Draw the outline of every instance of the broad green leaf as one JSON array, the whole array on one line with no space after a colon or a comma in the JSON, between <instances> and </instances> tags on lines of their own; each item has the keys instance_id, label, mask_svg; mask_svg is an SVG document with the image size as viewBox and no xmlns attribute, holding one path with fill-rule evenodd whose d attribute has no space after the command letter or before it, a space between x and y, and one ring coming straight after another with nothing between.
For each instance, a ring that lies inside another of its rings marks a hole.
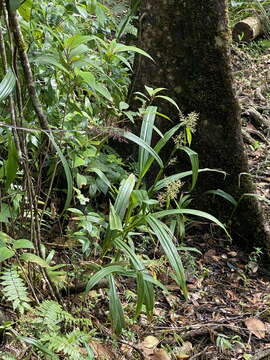
<instances>
[{"instance_id":1,"label":"broad green leaf","mask_svg":"<svg viewBox=\"0 0 270 360\"><path fill-rule=\"evenodd\" d=\"M12 250L6 247L0 247L0 262L4 261L10 258L15 255L15 252Z\"/></svg>"},{"instance_id":2,"label":"broad green leaf","mask_svg":"<svg viewBox=\"0 0 270 360\"><path fill-rule=\"evenodd\" d=\"M135 184L136 179L134 174L130 174L128 178L122 182L121 187L120 185L119 191L117 197L115 201L114 208L120 219L123 220L126 210L128 207L130 199L131 192L133 191Z\"/></svg>"},{"instance_id":3,"label":"broad green leaf","mask_svg":"<svg viewBox=\"0 0 270 360\"><path fill-rule=\"evenodd\" d=\"M63 212L68 208L69 208L70 202L71 204L73 189L73 181L71 173L70 168L67 161L59 147L55 141L54 137L53 137L52 133L46 133L56 150L57 154L59 157L61 161L65 172L67 183L67 194L65 203L64 207Z\"/></svg>"},{"instance_id":4,"label":"broad green leaf","mask_svg":"<svg viewBox=\"0 0 270 360\"><path fill-rule=\"evenodd\" d=\"M14 241L14 239L9 236L9 235L5 233L0 231L0 241L6 244L7 243L13 243Z\"/></svg>"},{"instance_id":5,"label":"broad green leaf","mask_svg":"<svg viewBox=\"0 0 270 360\"><path fill-rule=\"evenodd\" d=\"M157 107L155 106L149 106L147 108L142 122L140 134L140 139L146 143L147 145L151 146L152 135L154 123L156 115ZM149 153L145 148L140 146L139 149L139 157L138 161L140 174L141 176L143 169L150 154Z\"/></svg>"},{"instance_id":6,"label":"broad green leaf","mask_svg":"<svg viewBox=\"0 0 270 360\"><path fill-rule=\"evenodd\" d=\"M81 210L74 208L68 208L67 211L70 211L72 213L83 216L84 214Z\"/></svg>"},{"instance_id":7,"label":"broad green leaf","mask_svg":"<svg viewBox=\"0 0 270 360\"><path fill-rule=\"evenodd\" d=\"M83 44L79 45L71 50L69 54L69 58L76 57L85 53L89 51L89 50L88 46L87 46Z\"/></svg>"},{"instance_id":8,"label":"broad green leaf","mask_svg":"<svg viewBox=\"0 0 270 360\"><path fill-rule=\"evenodd\" d=\"M77 172L76 179L77 185L80 190L83 186L87 185L87 178L84 176L78 173Z\"/></svg>"},{"instance_id":9,"label":"broad green leaf","mask_svg":"<svg viewBox=\"0 0 270 360\"><path fill-rule=\"evenodd\" d=\"M10 69L9 69L3 79L0 84L0 101L2 101L8 97L10 95L14 88L16 83L16 78L12 70Z\"/></svg>"},{"instance_id":10,"label":"broad green leaf","mask_svg":"<svg viewBox=\"0 0 270 360\"><path fill-rule=\"evenodd\" d=\"M32 242L26 239L21 239L14 241L13 248L16 249L33 249L35 248Z\"/></svg>"},{"instance_id":11,"label":"broad green leaf","mask_svg":"<svg viewBox=\"0 0 270 360\"><path fill-rule=\"evenodd\" d=\"M236 207L238 204L237 202L231 195L224 191L220 189L216 189L218 190L212 190L205 192L208 194L210 194L217 195L222 197L228 201L234 206Z\"/></svg>"},{"instance_id":12,"label":"broad green leaf","mask_svg":"<svg viewBox=\"0 0 270 360\"><path fill-rule=\"evenodd\" d=\"M117 273L124 274L126 273L126 269L124 267L117 265L108 265L95 273L95 274L91 276L86 286L85 292L89 292L99 281L108 276L111 274Z\"/></svg>"},{"instance_id":13,"label":"broad green leaf","mask_svg":"<svg viewBox=\"0 0 270 360\"><path fill-rule=\"evenodd\" d=\"M47 267L49 266L47 262L43 259L37 255L36 255L32 253L25 253L21 255L20 258L21 259L25 261L29 261L30 262L35 263L42 267Z\"/></svg>"},{"instance_id":14,"label":"broad green leaf","mask_svg":"<svg viewBox=\"0 0 270 360\"><path fill-rule=\"evenodd\" d=\"M119 108L122 112L122 110L125 110L129 108L129 104L125 103L127 102L122 101L121 100L119 104Z\"/></svg>"},{"instance_id":15,"label":"broad green leaf","mask_svg":"<svg viewBox=\"0 0 270 360\"><path fill-rule=\"evenodd\" d=\"M79 167L85 165L86 160L81 157L80 156L75 154L73 161L73 166L74 168Z\"/></svg>"},{"instance_id":16,"label":"broad green leaf","mask_svg":"<svg viewBox=\"0 0 270 360\"><path fill-rule=\"evenodd\" d=\"M132 69L131 65L125 57L118 54L116 57L118 59L124 63L128 68L131 72L132 70Z\"/></svg>"},{"instance_id":17,"label":"broad green leaf","mask_svg":"<svg viewBox=\"0 0 270 360\"><path fill-rule=\"evenodd\" d=\"M153 61L155 60L147 53L141 49L138 48L134 46L129 46L122 44L117 44L114 50L115 53L120 52L134 52L142 55L147 57Z\"/></svg>"},{"instance_id":18,"label":"broad green leaf","mask_svg":"<svg viewBox=\"0 0 270 360\"><path fill-rule=\"evenodd\" d=\"M176 102L171 98L167 96L161 95L157 95L156 98L160 98L165 100L169 102L176 107L176 108L180 113L180 109Z\"/></svg>"},{"instance_id":19,"label":"broad green leaf","mask_svg":"<svg viewBox=\"0 0 270 360\"><path fill-rule=\"evenodd\" d=\"M76 71L76 72L90 87L94 88L95 82L95 77L91 72L81 71Z\"/></svg>"},{"instance_id":20,"label":"broad green leaf","mask_svg":"<svg viewBox=\"0 0 270 360\"><path fill-rule=\"evenodd\" d=\"M7 191L12 183L16 177L17 172L19 165L17 148L16 148L15 144L11 135L9 135L8 150L8 157L7 162L6 162L4 167L5 179L5 190Z\"/></svg>"},{"instance_id":21,"label":"broad green leaf","mask_svg":"<svg viewBox=\"0 0 270 360\"><path fill-rule=\"evenodd\" d=\"M186 283L186 278L184 268L182 264L181 258L178 253L177 249L173 241L173 235L168 227L154 216L150 215L146 217L146 220L152 230L157 237L160 242L163 249L175 273L175 278L183 294L186 299L188 298L188 291Z\"/></svg>"},{"instance_id":22,"label":"broad green leaf","mask_svg":"<svg viewBox=\"0 0 270 360\"><path fill-rule=\"evenodd\" d=\"M77 34L71 37L70 37L64 41L64 48L68 49L72 49L93 39L92 36L90 36Z\"/></svg>"},{"instance_id":23,"label":"broad green leaf","mask_svg":"<svg viewBox=\"0 0 270 360\"><path fill-rule=\"evenodd\" d=\"M154 89L145 85L145 88L151 98L152 97L154 96L161 91L166 90L166 88L156 88Z\"/></svg>"},{"instance_id":24,"label":"broad green leaf","mask_svg":"<svg viewBox=\"0 0 270 360\"><path fill-rule=\"evenodd\" d=\"M36 64L48 65L56 67L63 71L67 73L69 73L69 71L62 65L57 57L53 55L43 55L38 57L34 59L33 58L33 62L38 63Z\"/></svg>"},{"instance_id":25,"label":"broad green leaf","mask_svg":"<svg viewBox=\"0 0 270 360\"><path fill-rule=\"evenodd\" d=\"M92 172L96 173L101 180L109 187L111 186L111 184L109 180L106 176L100 169L96 168L90 168L90 172Z\"/></svg>"},{"instance_id":26,"label":"broad green leaf","mask_svg":"<svg viewBox=\"0 0 270 360\"><path fill-rule=\"evenodd\" d=\"M132 133L128 131L124 131L126 132L123 132L123 137L124 137L129 140L144 148L149 153L153 156L160 166L162 168L164 167L163 163L161 159L157 153L146 143L139 137Z\"/></svg>"},{"instance_id":27,"label":"broad green leaf","mask_svg":"<svg viewBox=\"0 0 270 360\"><path fill-rule=\"evenodd\" d=\"M115 210L114 206L111 204L110 203L110 207L109 220L110 230L115 230L122 231L123 229L120 217L118 215Z\"/></svg>"},{"instance_id":28,"label":"broad green leaf","mask_svg":"<svg viewBox=\"0 0 270 360\"><path fill-rule=\"evenodd\" d=\"M109 303L110 315L112 322L113 331L114 331L116 335L120 335L125 325L123 309L118 295L117 292L114 279L112 274L108 275L110 289L109 292Z\"/></svg>"},{"instance_id":29,"label":"broad green leaf","mask_svg":"<svg viewBox=\"0 0 270 360\"><path fill-rule=\"evenodd\" d=\"M77 71L77 73L92 89L93 90L97 92L107 99L108 101L112 102L113 100L113 99L110 93L106 87L103 84L96 82L94 75L90 72L81 71Z\"/></svg>"},{"instance_id":30,"label":"broad green leaf","mask_svg":"<svg viewBox=\"0 0 270 360\"><path fill-rule=\"evenodd\" d=\"M113 98L109 91L108 90L103 84L99 83L96 82L94 85L94 89L109 101L112 102L113 102Z\"/></svg>"},{"instance_id":31,"label":"broad green leaf","mask_svg":"<svg viewBox=\"0 0 270 360\"><path fill-rule=\"evenodd\" d=\"M29 21L31 16L31 12L33 1L34 0L27 0L23 1L19 9L19 13L25 21Z\"/></svg>"}]
</instances>

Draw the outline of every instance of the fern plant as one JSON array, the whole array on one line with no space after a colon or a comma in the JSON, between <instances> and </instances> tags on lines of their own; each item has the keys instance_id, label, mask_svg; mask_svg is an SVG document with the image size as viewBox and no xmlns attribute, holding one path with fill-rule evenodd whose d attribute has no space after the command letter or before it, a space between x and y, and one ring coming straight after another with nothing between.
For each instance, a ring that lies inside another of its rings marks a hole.
<instances>
[{"instance_id":1,"label":"fern plant","mask_svg":"<svg viewBox=\"0 0 270 360\"><path fill-rule=\"evenodd\" d=\"M18 271L17 267L13 266L14 267L7 268L2 274L0 278L0 283L2 287L2 293L5 298L12 303L14 310L18 310L22 315L26 310L30 310L31 308L30 304L31 300L28 293L27 289Z\"/></svg>"},{"instance_id":2,"label":"fern plant","mask_svg":"<svg viewBox=\"0 0 270 360\"><path fill-rule=\"evenodd\" d=\"M46 359L59 359L59 356L73 360L85 359L84 354L88 352L84 344L87 344L93 335L93 332L91 328L91 322L89 319L81 318L76 318L71 314L63 309L62 306L55 301L49 300L45 300L34 309L30 316L20 321L23 335L19 339L29 344L40 351Z\"/></svg>"}]
</instances>

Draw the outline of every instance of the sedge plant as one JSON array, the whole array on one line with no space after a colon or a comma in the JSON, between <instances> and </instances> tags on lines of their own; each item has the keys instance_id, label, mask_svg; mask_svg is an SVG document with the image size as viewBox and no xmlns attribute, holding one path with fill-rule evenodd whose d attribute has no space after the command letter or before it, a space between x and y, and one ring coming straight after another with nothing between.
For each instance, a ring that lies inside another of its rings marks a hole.
<instances>
[{"instance_id":1,"label":"sedge plant","mask_svg":"<svg viewBox=\"0 0 270 360\"><path fill-rule=\"evenodd\" d=\"M106 265L102 265L89 279L86 288L87 293L102 279L107 277L110 290L109 303L111 319L114 331L119 334L124 326L124 315L115 280L117 276L130 276L136 279L137 285L137 295L136 316L140 314L144 306L149 318L153 315L154 301L154 286L158 286L166 291L165 286L152 276L148 270L142 254L136 251L140 234L158 241L165 254L173 272L172 276L185 299L189 298L186 282L185 271L178 251L177 238L177 222L183 229L185 217L192 215L202 217L215 223L226 231L222 223L212 215L198 210L188 208L189 198L187 194L179 196L181 192L181 179L191 176L191 185L189 191L193 190L196 184L198 173L210 169L199 169L198 154L182 143L176 140L176 145L172 151L171 158L175 155L176 151L183 151L188 155L191 165L191 170L174 174L168 177L163 177L166 166L159 155L163 147L182 129L184 134L185 143L190 144L194 128L187 120L190 116L186 118L181 114L179 123L165 133L161 137L154 147L151 147L153 131L156 130L155 121L158 115L158 110L156 106L144 105L143 109L139 112L143 114L140 136L127 131L123 133L124 137L134 142L139 146L137 164L138 174L131 173L127 178L123 180L118 190L110 203L108 220L104 234L102 245L102 256L106 261ZM177 105L172 99L160 94L163 89L152 89L146 87L149 99L159 98L169 101L180 110ZM151 184L147 186L144 180L151 170L152 165L155 160L158 164L160 169ZM161 204L160 197L162 192L164 193L165 205ZM108 257L112 259L110 263L107 262Z\"/></svg>"}]
</instances>

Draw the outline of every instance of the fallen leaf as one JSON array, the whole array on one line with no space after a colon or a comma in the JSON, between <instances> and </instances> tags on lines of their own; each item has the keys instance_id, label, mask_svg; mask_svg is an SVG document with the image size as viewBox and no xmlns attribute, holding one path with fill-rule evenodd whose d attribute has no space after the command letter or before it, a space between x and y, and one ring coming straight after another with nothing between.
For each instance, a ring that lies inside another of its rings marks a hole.
<instances>
[{"instance_id":1,"label":"fallen leaf","mask_svg":"<svg viewBox=\"0 0 270 360\"><path fill-rule=\"evenodd\" d=\"M113 353L109 350L105 348L102 344L94 342L95 341L90 341L89 344L94 353L95 357L100 360L110 360L115 359L115 357Z\"/></svg>"},{"instance_id":2,"label":"fallen leaf","mask_svg":"<svg viewBox=\"0 0 270 360\"><path fill-rule=\"evenodd\" d=\"M154 354L154 351L156 347L159 343L159 340L155 337L150 335L150 336L145 337L143 341L142 342L138 344L139 349L141 349L143 353L147 360L148 357L149 358L150 355Z\"/></svg>"},{"instance_id":3,"label":"fallen leaf","mask_svg":"<svg viewBox=\"0 0 270 360\"><path fill-rule=\"evenodd\" d=\"M265 325L261 320L254 318L250 318L245 320L245 324L249 331L257 337L257 338L262 339L265 337L265 332L266 330Z\"/></svg>"},{"instance_id":4,"label":"fallen leaf","mask_svg":"<svg viewBox=\"0 0 270 360\"><path fill-rule=\"evenodd\" d=\"M191 353L193 348L192 343L187 341L188 342L184 342L182 346L179 348L178 348L176 352L174 352L177 359L188 359L190 357L190 353Z\"/></svg>"},{"instance_id":5,"label":"fallen leaf","mask_svg":"<svg viewBox=\"0 0 270 360\"><path fill-rule=\"evenodd\" d=\"M171 358L168 354L164 349L156 349L153 354L153 355L150 356L149 359L154 360L171 360Z\"/></svg>"},{"instance_id":6,"label":"fallen leaf","mask_svg":"<svg viewBox=\"0 0 270 360\"><path fill-rule=\"evenodd\" d=\"M150 335L151 336L148 336L139 344L143 347L149 348L153 348L157 346L159 344L159 340L155 337Z\"/></svg>"}]
</instances>

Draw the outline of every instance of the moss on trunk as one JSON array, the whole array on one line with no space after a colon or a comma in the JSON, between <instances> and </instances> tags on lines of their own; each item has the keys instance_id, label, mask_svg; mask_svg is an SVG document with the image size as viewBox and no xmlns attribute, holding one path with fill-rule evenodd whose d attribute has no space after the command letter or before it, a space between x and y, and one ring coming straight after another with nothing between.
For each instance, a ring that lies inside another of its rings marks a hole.
<instances>
[{"instance_id":1,"label":"moss on trunk","mask_svg":"<svg viewBox=\"0 0 270 360\"><path fill-rule=\"evenodd\" d=\"M225 170L227 174L225 181L222 176L205 174L201 174L198 189L201 195L206 190L220 188L239 199L243 193L254 193L254 188L249 176L242 175L239 182L240 174L249 172L241 134L240 109L233 90L229 48L230 35L228 24L226 0L142 0L139 18L139 29L138 46L144 49L155 59L155 63L141 56L137 57L135 64L135 77L133 87L134 91L142 91L144 85L154 87L165 87L169 90L168 94L173 97L185 113L196 111L200 116L197 133L193 143L193 148L199 153L200 167L206 167ZM268 235L264 228L263 219L258 203L255 198L249 198L242 201L237 211L233 224L233 230L245 243L248 247L259 246L269 249ZM229 215L228 207L220 200L212 201L209 197L200 195L200 206L204 209L225 220ZM172 107L168 109L168 105L160 104L161 110L177 122L179 116ZM160 124L162 131L166 130L171 125L163 120Z\"/></svg>"}]
</instances>

